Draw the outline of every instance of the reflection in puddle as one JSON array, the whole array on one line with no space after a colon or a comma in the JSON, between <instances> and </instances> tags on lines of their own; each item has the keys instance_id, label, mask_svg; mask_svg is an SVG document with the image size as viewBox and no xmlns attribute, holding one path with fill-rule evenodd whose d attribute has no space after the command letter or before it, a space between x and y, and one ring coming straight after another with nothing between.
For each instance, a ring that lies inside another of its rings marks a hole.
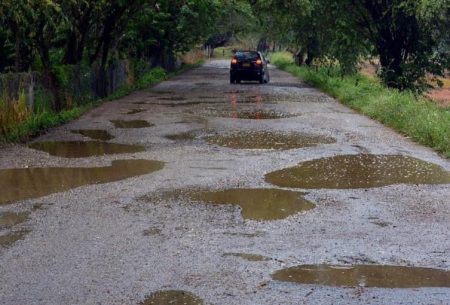
<instances>
[{"instance_id":1,"label":"reflection in puddle","mask_svg":"<svg viewBox=\"0 0 450 305\"><path fill-rule=\"evenodd\" d=\"M22 231L10 233L9 234L0 236L0 247L8 247L12 245L19 240L23 239L25 236L25 235L29 233L29 231L23 230Z\"/></svg>"},{"instance_id":2,"label":"reflection in puddle","mask_svg":"<svg viewBox=\"0 0 450 305\"><path fill-rule=\"evenodd\" d=\"M188 292L184 291L168 290L170 291L159 291L152 294L144 301L138 304L140 305L204 305L203 301L194 295Z\"/></svg>"},{"instance_id":3,"label":"reflection in puddle","mask_svg":"<svg viewBox=\"0 0 450 305\"><path fill-rule=\"evenodd\" d=\"M362 154L360 155L346 155L309 161L300 164L294 167L273 172L266 175L266 181L272 184L282 187L307 188L313 189L320 188L340 189L357 188L377 187L401 183L412 184L443 184L450 183L450 173L437 165L414 158L400 155L374 155Z\"/></svg>"},{"instance_id":4,"label":"reflection in puddle","mask_svg":"<svg viewBox=\"0 0 450 305\"><path fill-rule=\"evenodd\" d=\"M126 113L129 115L131 115L139 113L146 111L146 109L133 109L128 112Z\"/></svg>"},{"instance_id":5,"label":"reflection in puddle","mask_svg":"<svg viewBox=\"0 0 450 305\"><path fill-rule=\"evenodd\" d=\"M78 133L82 135L90 138L96 140L107 141L113 139L114 137L105 130L93 129L86 129L84 130L73 130L70 132L74 133Z\"/></svg>"},{"instance_id":6,"label":"reflection in puddle","mask_svg":"<svg viewBox=\"0 0 450 305\"><path fill-rule=\"evenodd\" d=\"M334 139L326 137L304 134L289 134L266 132L238 132L227 135L211 136L206 138L209 143L236 149L278 149L282 150L300 148L313 146L321 144L328 144L335 143Z\"/></svg>"},{"instance_id":7,"label":"reflection in puddle","mask_svg":"<svg viewBox=\"0 0 450 305\"><path fill-rule=\"evenodd\" d=\"M328 265L304 265L285 269L275 272L272 276L273 280L292 282L304 284L314 284L331 286L352 287L368 287L391 288L408 288L431 287L450 287L450 272L437 269L394 266L372 265L338 266Z\"/></svg>"},{"instance_id":8,"label":"reflection in puddle","mask_svg":"<svg viewBox=\"0 0 450 305\"><path fill-rule=\"evenodd\" d=\"M36 142L29 145L30 148L40 150L48 153L54 156L70 158L78 158L96 156L100 156L108 154L119 154L143 152L146 149L142 146L112 143L93 141L71 141L67 142Z\"/></svg>"},{"instance_id":9,"label":"reflection in puddle","mask_svg":"<svg viewBox=\"0 0 450 305\"><path fill-rule=\"evenodd\" d=\"M30 212L21 212L17 213L11 212L3 212L5 213L0 213L0 228L10 228L27 220L30 214Z\"/></svg>"},{"instance_id":10,"label":"reflection in puddle","mask_svg":"<svg viewBox=\"0 0 450 305\"><path fill-rule=\"evenodd\" d=\"M261 220L271 220L282 219L299 212L305 211L315 208L314 204L306 200L302 197L303 193L276 189L230 189L222 191L204 191L190 192L188 195L192 200L216 204L226 204L239 205L242 209L241 213L244 219Z\"/></svg>"},{"instance_id":11,"label":"reflection in puddle","mask_svg":"<svg viewBox=\"0 0 450 305\"><path fill-rule=\"evenodd\" d=\"M145 128L154 126L154 124L152 124L144 120L133 120L129 121L119 120L111 120L111 121L117 129L118 128L128 129L139 128Z\"/></svg>"},{"instance_id":12,"label":"reflection in puddle","mask_svg":"<svg viewBox=\"0 0 450 305\"><path fill-rule=\"evenodd\" d=\"M222 256L226 257L227 256L232 256L241 258L248 261L254 261L252 262L261 261L268 261L269 259L269 258L259 255L254 254L240 253L226 253Z\"/></svg>"},{"instance_id":13,"label":"reflection in puddle","mask_svg":"<svg viewBox=\"0 0 450 305\"><path fill-rule=\"evenodd\" d=\"M154 172L163 168L164 163L159 161L145 160L117 160L112 162L112 166L106 167L80 168L36 168L4 169L0 170L0 205L14 202L15 201L45 196L50 194L64 191L84 185L104 183L121 180Z\"/></svg>"},{"instance_id":14,"label":"reflection in puddle","mask_svg":"<svg viewBox=\"0 0 450 305\"><path fill-rule=\"evenodd\" d=\"M165 138L170 139L168 140L179 141L191 141L195 139L196 137L193 133L189 132L183 132L185 133L174 134L165 136Z\"/></svg>"}]
</instances>

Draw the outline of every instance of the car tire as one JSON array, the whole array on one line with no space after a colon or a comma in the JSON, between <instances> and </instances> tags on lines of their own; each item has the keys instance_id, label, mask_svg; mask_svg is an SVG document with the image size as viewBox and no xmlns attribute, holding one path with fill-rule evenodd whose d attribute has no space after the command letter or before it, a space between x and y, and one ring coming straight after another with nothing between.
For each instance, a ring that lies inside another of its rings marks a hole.
<instances>
[{"instance_id":1,"label":"car tire","mask_svg":"<svg viewBox=\"0 0 450 305\"><path fill-rule=\"evenodd\" d=\"M230 77L230 84L235 84L236 80L231 76Z\"/></svg>"},{"instance_id":2,"label":"car tire","mask_svg":"<svg viewBox=\"0 0 450 305\"><path fill-rule=\"evenodd\" d=\"M265 82L265 78L263 74L261 77L260 75L259 82L261 84L263 84Z\"/></svg>"}]
</instances>

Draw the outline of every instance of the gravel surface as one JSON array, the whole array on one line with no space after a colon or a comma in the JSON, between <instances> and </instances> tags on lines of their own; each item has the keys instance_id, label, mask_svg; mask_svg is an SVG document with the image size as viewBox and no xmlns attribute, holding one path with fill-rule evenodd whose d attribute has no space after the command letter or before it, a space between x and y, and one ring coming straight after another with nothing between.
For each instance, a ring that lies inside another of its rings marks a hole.
<instances>
[{"instance_id":1,"label":"gravel surface","mask_svg":"<svg viewBox=\"0 0 450 305\"><path fill-rule=\"evenodd\" d=\"M365 154L389 154L409 156L436 164L450 172L450 162L429 149L418 145L378 123L353 111L288 74L272 68L271 83L266 85L252 84L230 85L228 79L228 61L210 61L203 66L180 75L151 88L102 105L69 124L53 129L34 141L87 141L91 140L70 130L91 129L107 130L114 138L109 143L134 144L146 147L144 152L77 158L55 157L22 144L0 148L0 169L35 167L92 167L109 166L113 160L141 159L164 161L166 166L160 171L111 183L90 185L43 197L0 206L0 213L31 211L28 221L0 229L0 236L22 231L27 232L22 239L7 247L0 247L0 304L10 305L113 304L138 304L151 294L161 290L183 290L212 305L385 304L450 304L450 288L387 289L358 287L344 288L273 281L270 275L281 269L298 265L321 264L347 265L364 264L411 266L450 270L450 184L426 185L397 184L368 189L292 189L306 194L305 198L316 205L315 209L274 221L258 221L242 218L239 206L195 203L169 194L192 189L220 190L232 188L272 188L264 179L267 173L296 165L301 162L340 155ZM335 143L286 150L236 149L209 144L205 138L237 131L287 133L299 132L336 139ZM154 126L146 128L114 128L113 120L144 120ZM257 120L240 118L260 112L278 114L278 118ZM247 260L248 255L260 255L264 260ZM196 135L169 139L166 135ZM145 110L132 114L126 114L136 108Z\"/></svg>"}]
</instances>

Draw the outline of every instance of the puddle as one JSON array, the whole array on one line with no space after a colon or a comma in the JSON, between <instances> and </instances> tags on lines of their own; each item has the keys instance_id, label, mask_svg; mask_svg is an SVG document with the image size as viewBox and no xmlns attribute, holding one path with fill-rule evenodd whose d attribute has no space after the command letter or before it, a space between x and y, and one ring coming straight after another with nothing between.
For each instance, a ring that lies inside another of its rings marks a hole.
<instances>
[{"instance_id":1,"label":"puddle","mask_svg":"<svg viewBox=\"0 0 450 305\"><path fill-rule=\"evenodd\" d=\"M266 181L277 186L284 187L318 189L318 188L341 189L361 188L378 187L401 183L410 184L443 184L450 183L450 172L446 171L440 166L410 157L398 155L377 155L361 154L359 155L345 155L309 161L300 164L294 167L273 172L266 175Z\"/></svg>"},{"instance_id":2,"label":"puddle","mask_svg":"<svg viewBox=\"0 0 450 305\"><path fill-rule=\"evenodd\" d=\"M204 305L203 301L194 295L188 292L184 291L169 290L167 291L159 291L152 294L148 297L142 302L138 305Z\"/></svg>"},{"instance_id":3,"label":"puddle","mask_svg":"<svg viewBox=\"0 0 450 305\"><path fill-rule=\"evenodd\" d=\"M74 130L70 131L73 133L77 133L95 140L107 141L112 139L115 137L113 136L105 130L93 129L85 129L83 130Z\"/></svg>"},{"instance_id":4,"label":"puddle","mask_svg":"<svg viewBox=\"0 0 450 305\"><path fill-rule=\"evenodd\" d=\"M207 137L206 140L211 144L219 145L236 149L276 149L283 150L307 147L309 147L321 144L328 144L335 143L334 139L325 137L305 134L289 134L266 132L237 132L232 134Z\"/></svg>"},{"instance_id":5,"label":"puddle","mask_svg":"<svg viewBox=\"0 0 450 305\"><path fill-rule=\"evenodd\" d=\"M0 169L0 205L10 203L21 200L40 197L59 192L86 185L104 183L121 180L136 176L148 174L163 168L164 163L159 161L145 160L117 160L112 162L112 166L104 167L82 168L33 168L11 169Z\"/></svg>"},{"instance_id":6,"label":"puddle","mask_svg":"<svg viewBox=\"0 0 450 305\"><path fill-rule=\"evenodd\" d=\"M262 111L226 111L220 112L216 114L212 113L215 115L220 117L240 119L260 120L279 119L288 118L293 117L298 115L296 115L291 114L287 113L283 113L272 111L260 110Z\"/></svg>"},{"instance_id":7,"label":"puddle","mask_svg":"<svg viewBox=\"0 0 450 305\"><path fill-rule=\"evenodd\" d=\"M196 136L193 133L187 132L183 133L175 134L165 136L165 138L166 138L173 141L190 141L195 140Z\"/></svg>"},{"instance_id":8,"label":"puddle","mask_svg":"<svg viewBox=\"0 0 450 305\"><path fill-rule=\"evenodd\" d=\"M154 126L154 124L152 124L144 120L133 120L129 121L121 120L111 120L111 123L113 123L116 129L117 128L131 129L134 128L145 128Z\"/></svg>"},{"instance_id":9,"label":"puddle","mask_svg":"<svg viewBox=\"0 0 450 305\"><path fill-rule=\"evenodd\" d=\"M188 100L184 97L177 96L173 96L171 97L162 97L158 98L159 100L170 101L181 101Z\"/></svg>"},{"instance_id":10,"label":"puddle","mask_svg":"<svg viewBox=\"0 0 450 305\"><path fill-rule=\"evenodd\" d=\"M11 212L3 212L5 213L0 213L0 228L10 228L27 220L30 214L30 212L21 212L17 213Z\"/></svg>"},{"instance_id":11,"label":"puddle","mask_svg":"<svg viewBox=\"0 0 450 305\"><path fill-rule=\"evenodd\" d=\"M294 214L312 209L316 206L302 197L305 193L275 189L229 189L222 191L206 191L190 192L188 195L192 200L216 204L226 204L239 205L243 209L241 213L244 219L261 220L273 220L282 219Z\"/></svg>"},{"instance_id":12,"label":"puddle","mask_svg":"<svg viewBox=\"0 0 450 305\"><path fill-rule=\"evenodd\" d=\"M53 156L72 158L79 158L95 156L100 156L110 154L115 154L136 153L146 151L143 146L112 143L93 141L78 141L58 142L36 142L29 145L30 148L46 152Z\"/></svg>"},{"instance_id":13,"label":"puddle","mask_svg":"<svg viewBox=\"0 0 450 305\"><path fill-rule=\"evenodd\" d=\"M126 113L127 115L131 115L139 113L144 112L147 110L145 109L133 109Z\"/></svg>"},{"instance_id":14,"label":"puddle","mask_svg":"<svg viewBox=\"0 0 450 305\"><path fill-rule=\"evenodd\" d=\"M29 231L23 230L21 231L15 232L0 236L0 247L8 247L12 245L19 240L23 239L25 236L25 235L29 233Z\"/></svg>"},{"instance_id":15,"label":"puddle","mask_svg":"<svg viewBox=\"0 0 450 305\"><path fill-rule=\"evenodd\" d=\"M248 261L256 262L259 261L268 261L269 259L269 258L259 255L254 254L240 253L226 253L222 256L226 257L229 256L238 257Z\"/></svg>"},{"instance_id":16,"label":"puddle","mask_svg":"<svg viewBox=\"0 0 450 305\"><path fill-rule=\"evenodd\" d=\"M375 265L337 266L329 265L303 265L284 269L276 272L271 276L274 280L298 283L303 284L312 284L343 287L368 287L391 288L409 288L432 287L450 287L450 271L435 269L397 266Z\"/></svg>"}]
</instances>

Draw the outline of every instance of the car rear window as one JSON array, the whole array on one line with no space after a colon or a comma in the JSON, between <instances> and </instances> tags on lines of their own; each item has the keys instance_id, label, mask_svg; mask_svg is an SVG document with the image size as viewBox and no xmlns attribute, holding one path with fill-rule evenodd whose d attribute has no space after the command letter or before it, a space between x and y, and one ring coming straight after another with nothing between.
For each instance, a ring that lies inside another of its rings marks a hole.
<instances>
[{"instance_id":1,"label":"car rear window","mask_svg":"<svg viewBox=\"0 0 450 305\"><path fill-rule=\"evenodd\" d=\"M236 52L236 55L235 55L238 60L255 60L259 59L259 54L256 52L238 52L240 51Z\"/></svg>"}]
</instances>

